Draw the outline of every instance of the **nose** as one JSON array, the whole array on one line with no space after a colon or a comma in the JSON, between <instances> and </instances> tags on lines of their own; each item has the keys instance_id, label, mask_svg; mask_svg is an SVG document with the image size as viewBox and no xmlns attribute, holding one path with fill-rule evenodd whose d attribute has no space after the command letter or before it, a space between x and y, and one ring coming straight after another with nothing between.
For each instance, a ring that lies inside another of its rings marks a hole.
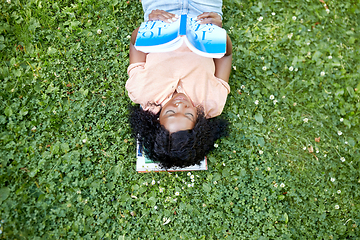
<instances>
[{"instance_id":1,"label":"nose","mask_svg":"<svg viewBox=\"0 0 360 240\"><path fill-rule=\"evenodd\" d=\"M175 105L177 107L183 107L187 108L190 106L186 103L180 102L176 102Z\"/></svg>"}]
</instances>

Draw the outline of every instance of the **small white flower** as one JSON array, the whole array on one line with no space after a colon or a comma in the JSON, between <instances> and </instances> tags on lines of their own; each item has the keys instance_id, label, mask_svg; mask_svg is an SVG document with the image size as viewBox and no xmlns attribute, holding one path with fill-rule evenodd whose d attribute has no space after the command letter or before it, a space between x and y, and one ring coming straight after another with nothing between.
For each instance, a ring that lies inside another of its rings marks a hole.
<instances>
[{"instance_id":1,"label":"small white flower","mask_svg":"<svg viewBox=\"0 0 360 240\"><path fill-rule=\"evenodd\" d=\"M213 184L217 184L217 181L214 181Z\"/></svg>"},{"instance_id":2,"label":"small white flower","mask_svg":"<svg viewBox=\"0 0 360 240\"><path fill-rule=\"evenodd\" d=\"M292 19L294 21L298 18L295 16L293 16Z\"/></svg>"},{"instance_id":3,"label":"small white flower","mask_svg":"<svg viewBox=\"0 0 360 240\"><path fill-rule=\"evenodd\" d=\"M87 139L83 139L82 142L85 144L87 141Z\"/></svg>"},{"instance_id":4,"label":"small white flower","mask_svg":"<svg viewBox=\"0 0 360 240\"><path fill-rule=\"evenodd\" d=\"M190 179L194 179L194 175L192 175L191 174Z\"/></svg>"},{"instance_id":5,"label":"small white flower","mask_svg":"<svg viewBox=\"0 0 360 240\"><path fill-rule=\"evenodd\" d=\"M277 188L278 186L277 182L276 184L275 182L274 187Z\"/></svg>"},{"instance_id":6,"label":"small white flower","mask_svg":"<svg viewBox=\"0 0 360 240\"><path fill-rule=\"evenodd\" d=\"M285 185L286 184L282 183L280 185L281 188L285 187Z\"/></svg>"},{"instance_id":7,"label":"small white flower","mask_svg":"<svg viewBox=\"0 0 360 240\"><path fill-rule=\"evenodd\" d=\"M233 66L233 68L236 72L236 66Z\"/></svg>"},{"instance_id":8,"label":"small white flower","mask_svg":"<svg viewBox=\"0 0 360 240\"><path fill-rule=\"evenodd\" d=\"M336 179L332 177L330 180L332 181L330 182L335 182Z\"/></svg>"},{"instance_id":9,"label":"small white flower","mask_svg":"<svg viewBox=\"0 0 360 240\"><path fill-rule=\"evenodd\" d=\"M332 59L332 58L331 54L329 57L328 55L328 59Z\"/></svg>"},{"instance_id":10,"label":"small white flower","mask_svg":"<svg viewBox=\"0 0 360 240\"><path fill-rule=\"evenodd\" d=\"M191 173L189 172L188 171L187 176L191 176Z\"/></svg>"},{"instance_id":11,"label":"small white flower","mask_svg":"<svg viewBox=\"0 0 360 240\"><path fill-rule=\"evenodd\" d=\"M278 102L275 98L275 100L273 102L274 105Z\"/></svg>"},{"instance_id":12,"label":"small white flower","mask_svg":"<svg viewBox=\"0 0 360 240\"><path fill-rule=\"evenodd\" d=\"M158 184L160 184L160 181L157 181Z\"/></svg>"},{"instance_id":13,"label":"small white flower","mask_svg":"<svg viewBox=\"0 0 360 240\"><path fill-rule=\"evenodd\" d=\"M157 182L153 179L151 183L153 185Z\"/></svg>"},{"instance_id":14,"label":"small white flower","mask_svg":"<svg viewBox=\"0 0 360 240\"><path fill-rule=\"evenodd\" d=\"M286 96L282 96L283 99L287 97Z\"/></svg>"},{"instance_id":15,"label":"small white flower","mask_svg":"<svg viewBox=\"0 0 360 240\"><path fill-rule=\"evenodd\" d=\"M340 118L340 122L343 122L343 118Z\"/></svg>"},{"instance_id":16,"label":"small white flower","mask_svg":"<svg viewBox=\"0 0 360 240\"><path fill-rule=\"evenodd\" d=\"M337 193L340 194L341 192L341 190L337 190Z\"/></svg>"},{"instance_id":17,"label":"small white flower","mask_svg":"<svg viewBox=\"0 0 360 240\"><path fill-rule=\"evenodd\" d=\"M11 2L11 0L7 0L7 3L10 4Z\"/></svg>"},{"instance_id":18,"label":"small white flower","mask_svg":"<svg viewBox=\"0 0 360 240\"><path fill-rule=\"evenodd\" d=\"M326 12L329 13L330 13L330 11L327 7Z\"/></svg>"},{"instance_id":19,"label":"small white flower","mask_svg":"<svg viewBox=\"0 0 360 240\"><path fill-rule=\"evenodd\" d=\"M325 74L325 72L323 71L319 74L322 76L326 75Z\"/></svg>"},{"instance_id":20,"label":"small white flower","mask_svg":"<svg viewBox=\"0 0 360 240\"><path fill-rule=\"evenodd\" d=\"M294 69L292 65L290 68L289 66L289 71L294 71L292 70Z\"/></svg>"},{"instance_id":21,"label":"small white flower","mask_svg":"<svg viewBox=\"0 0 360 240\"><path fill-rule=\"evenodd\" d=\"M175 195L178 196L179 196L180 193L179 192L175 192Z\"/></svg>"},{"instance_id":22,"label":"small white flower","mask_svg":"<svg viewBox=\"0 0 360 240\"><path fill-rule=\"evenodd\" d=\"M347 141L344 142L347 146L348 142Z\"/></svg>"},{"instance_id":23,"label":"small white flower","mask_svg":"<svg viewBox=\"0 0 360 240\"><path fill-rule=\"evenodd\" d=\"M274 95L270 95L269 99L272 100L274 99Z\"/></svg>"},{"instance_id":24,"label":"small white flower","mask_svg":"<svg viewBox=\"0 0 360 240\"><path fill-rule=\"evenodd\" d=\"M339 136L343 134L341 133L343 132L339 131L337 133Z\"/></svg>"},{"instance_id":25,"label":"small white flower","mask_svg":"<svg viewBox=\"0 0 360 240\"><path fill-rule=\"evenodd\" d=\"M101 34L102 32L101 28L100 30L99 28L97 31L97 34Z\"/></svg>"},{"instance_id":26,"label":"small white flower","mask_svg":"<svg viewBox=\"0 0 360 240\"><path fill-rule=\"evenodd\" d=\"M345 158L343 157L340 158L341 162L345 162Z\"/></svg>"},{"instance_id":27,"label":"small white flower","mask_svg":"<svg viewBox=\"0 0 360 240\"><path fill-rule=\"evenodd\" d=\"M195 180L196 179L191 179L191 182L194 182Z\"/></svg>"},{"instance_id":28,"label":"small white flower","mask_svg":"<svg viewBox=\"0 0 360 240\"><path fill-rule=\"evenodd\" d=\"M176 202L177 200L177 198L174 198L173 201Z\"/></svg>"},{"instance_id":29,"label":"small white flower","mask_svg":"<svg viewBox=\"0 0 360 240\"><path fill-rule=\"evenodd\" d=\"M258 99L257 101L256 99L255 104L258 105L259 103Z\"/></svg>"},{"instance_id":30,"label":"small white flower","mask_svg":"<svg viewBox=\"0 0 360 240\"><path fill-rule=\"evenodd\" d=\"M56 110L53 110L53 113L56 114Z\"/></svg>"},{"instance_id":31,"label":"small white flower","mask_svg":"<svg viewBox=\"0 0 360 240\"><path fill-rule=\"evenodd\" d=\"M224 162L222 165L225 166L226 166Z\"/></svg>"},{"instance_id":32,"label":"small white flower","mask_svg":"<svg viewBox=\"0 0 360 240\"><path fill-rule=\"evenodd\" d=\"M261 57L261 60L264 60L264 57Z\"/></svg>"},{"instance_id":33,"label":"small white flower","mask_svg":"<svg viewBox=\"0 0 360 240\"><path fill-rule=\"evenodd\" d=\"M259 153L260 155L264 153L263 152L262 150L259 150Z\"/></svg>"},{"instance_id":34,"label":"small white flower","mask_svg":"<svg viewBox=\"0 0 360 240\"><path fill-rule=\"evenodd\" d=\"M273 17L275 14L275 12L272 12Z\"/></svg>"},{"instance_id":35,"label":"small white flower","mask_svg":"<svg viewBox=\"0 0 360 240\"><path fill-rule=\"evenodd\" d=\"M36 126L32 126L34 127L30 130L32 131L36 131Z\"/></svg>"},{"instance_id":36,"label":"small white flower","mask_svg":"<svg viewBox=\"0 0 360 240\"><path fill-rule=\"evenodd\" d=\"M79 190L78 189L77 194L81 194L81 190Z\"/></svg>"},{"instance_id":37,"label":"small white flower","mask_svg":"<svg viewBox=\"0 0 360 240\"><path fill-rule=\"evenodd\" d=\"M245 86L243 85L242 84L241 89L245 89Z\"/></svg>"},{"instance_id":38,"label":"small white flower","mask_svg":"<svg viewBox=\"0 0 360 240\"><path fill-rule=\"evenodd\" d=\"M214 146L216 149L218 146L218 144L215 143Z\"/></svg>"},{"instance_id":39,"label":"small white flower","mask_svg":"<svg viewBox=\"0 0 360 240\"><path fill-rule=\"evenodd\" d=\"M335 207L334 205L335 209L339 209L339 205L335 205Z\"/></svg>"},{"instance_id":40,"label":"small white flower","mask_svg":"<svg viewBox=\"0 0 360 240\"><path fill-rule=\"evenodd\" d=\"M154 209L157 210L159 208L156 206L154 206Z\"/></svg>"},{"instance_id":41,"label":"small white flower","mask_svg":"<svg viewBox=\"0 0 360 240\"><path fill-rule=\"evenodd\" d=\"M304 118L303 120L306 124L308 122L308 118Z\"/></svg>"},{"instance_id":42,"label":"small white flower","mask_svg":"<svg viewBox=\"0 0 360 240\"><path fill-rule=\"evenodd\" d=\"M165 225L169 223L170 222L170 218L163 218L163 223L164 221L163 225Z\"/></svg>"},{"instance_id":43,"label":"small white flower","mask_svg":"<svg viewBox=\"0 0 360 240\"><path fill-rule=\"evenodd\" d=\"M266 66L263 66L262 69L263 70L265 71L267 68Z\"/></svg>"},{"instance_id":44,"label":"small white flower","mask_svg":"<svg viewBox=\"0 0 360 240\"><path fill-rule=\"evenodd\" d=\"M293 35L293 33L291 33L287 35L289 39L291 39Z\"/></svg>"},{"instance_id":45,"label":"small white flower","mask_svg":"<svg viewBox=\"0 0 360 240\"><path fill-rule=\"evenodd\" d=\"M324 157L327 157L327 154L325 154Z\"/></svg>"},{"instance_id":46,"label":"small white flower","mask_svg":"<svg viewBox=\"0 0 360 240\"><path fill-rule=\"evenodd\" d=\"M267 171L270 171L272 169L269 167L267 167Z\"/></svg>"},{"instance_id":47,"label":"small white flower","mask_svg":"<svg viewBox=\"0 0 360 240\"><path fill-rule=\"evenodd\" d=\"M262 21L263 19L262 15L261 17L258 18L258 21Z\"/></svg>"},{"instance_id":48,"label":"small white flower","mask_svg":"<svg viewBox=\"0 0 360 240\"><path fill-rule=\"evenodd\" d=\"M298 68L295 68L295 72L299 71L298 70Z\"/></svg>"},{"instance_id":49,"label":"small white flower","mask_svg":"<svg viewBox=\"0 0 360 240\"><path fill-rule=\"evenodd\" d=\"M132 37L129 35L127 35L127 39L130 39Z\"/></svg>"},{"instance_id":50,"label":"small white flower","mask_svg":"<svg viewBox=\"0 0 360 240\"><path fill-rule=\"evenodd\" d=\"M191 184L188 184L188 187L191 187Z\"/></svg>"},{"instance_id":51,"label":"small white flower","mask_svg":"<svg viewBox=\"0 0 360 240\"><path fill-rule=\"evenodd\" d=\"M300 22L303 23L303 19L301 19Z\"/></svg>"},{"instance_id":52,"label":"small white flower","mask_svg":"<svg viewBox=\"0 0 360 240\"><path fill-rule=\"evenodd\" d=\"M310 42L305 43L308 45L310 45ZM308 55L309 55L309 54L308 53Z\"/></svg>"},{"instance_id":53,"label":"small white flower","mask_svg":"<svg viewBox=\"0 0 360 240\"><path fill-rule=\"evenodd\" d=\"M194 183L193 184L192 182L191 187L194 187Z\"/></svg>"},{"instance_id":54,"label":"small white flower","mask_svg":"<svg viewBox=\"0 0 360 240\"><path fill-rule=\"evenodd\" d=\"M159 188L159 192L162 193L164 189L160 187Z\"/></svg>"},{"instance_id":55,"label":"small white flower","mask_svg":"<svg viewBox=\"0 0 360 240\"><path fill-rule=\"evenodd\" d=\"M304 150L308 149L305 147L307 146L303 147L303 151Z\"/></svg>"}]
</instances>

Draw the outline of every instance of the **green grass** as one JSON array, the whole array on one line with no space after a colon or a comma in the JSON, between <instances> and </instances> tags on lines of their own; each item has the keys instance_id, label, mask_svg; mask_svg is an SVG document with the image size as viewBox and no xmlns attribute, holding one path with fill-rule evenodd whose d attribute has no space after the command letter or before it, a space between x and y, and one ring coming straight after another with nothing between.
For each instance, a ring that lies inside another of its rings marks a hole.
<instances>
[{"instance_id":1,"label":"green grass","mask_svg":"<svg viewBox=\"0 0 360 240\"><path fill-rule=\"evenodd\" d=\"M158 173L137 174L135 170L135 146L127 120L127 107L130 101L124 88L127 77L129 35L142 21L142 8L138 1L111 0L103 1L37 1L1 0L0 5L0 130L0 219L1 239L286 239L357 239L360 235L360 131L359 127L360 107L360 66L359 35L360 3L355 0L326 2L329 12L319 0L290 1L224 1L224 17L223 24L233 41L233 70L229 81L231 89L223 114L231 123L229 136L217 142L218 146L208 157L209 170L200 172ZM194 187L187 186L193 177Z\"/></svg>"}]
</instances>

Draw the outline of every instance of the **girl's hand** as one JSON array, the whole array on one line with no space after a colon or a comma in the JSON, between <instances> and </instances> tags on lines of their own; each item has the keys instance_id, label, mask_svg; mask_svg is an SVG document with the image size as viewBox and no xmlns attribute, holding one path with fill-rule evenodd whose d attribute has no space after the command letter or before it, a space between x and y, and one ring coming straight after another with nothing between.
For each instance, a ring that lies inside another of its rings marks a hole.
<instances>
[{"instance_id":1,"label":"girl's hand","mask_svg":"<svg viewBox=\"0 0 360 240\"><path fill-rule=\"evenodd\" d=\"M176 21L178 18L178 16L174 14L167 12L163 10L155 9L157 10L152 10L152 11L149 15L149 21L160 20L169 23Z\"/></svg>"},{"instance_id":2,"label":"girl's hand","mask_svg":"<svg viewBox=\"0 0 360 240\"><path fill-rule=\"evenodd\" d=\"M222 20L220 15L214 12L205 12L197 16L197 19L199 24L204 24L211 23L217 26L222 27Z\"/></svg>"}]
</instances>

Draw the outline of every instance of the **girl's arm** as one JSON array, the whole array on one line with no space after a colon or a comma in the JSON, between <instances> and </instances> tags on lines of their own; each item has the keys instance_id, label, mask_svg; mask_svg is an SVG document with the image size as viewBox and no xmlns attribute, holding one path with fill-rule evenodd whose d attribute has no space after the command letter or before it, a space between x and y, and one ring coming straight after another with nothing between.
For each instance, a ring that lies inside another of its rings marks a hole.
<instances>
[{"instance_id":1,"label":"girl's arm","mask_svg":"<svg viewBox=\"0 0 360 240\"><path fill-rule=\"evenodd\" d=\"M232 43L230 38L227 34L226 52L225 54L222 58L218 59L215 59L214 57L215 69L215 76L227 82L228 82L231 70L232 62Z\"/></svg>"},{"instance_id":2,"label":"girl's arm","mask_svg":"<svg viewBox=\"0 0 360 240\"><path fill-rule=\"evenodd\" d=\"M230 38L227 34L226 52L225 54L222 58L218 59L214 59L215 67L215 76L227 82L228 82L231 70L232 58L232 43ZM200 24L204 24L211 23L220 27L222 27L222 21L221 16L214 12L206 12L196 17Z\"/></svg>"},{"instance_id":3,"label":"girl's arm","mask_svg":"<svg viewBox=\"0 0 360 240\"><path fill-rule=\"evenodd\" d=\"M134 46L137 35L139 28L139 27L135 29L132 34L131 39L129 52L129 56L130 64L141 62L146 62L146 59L147 53L142 52L137 50L136 49Z\"/></svg>"}]
</instances>

